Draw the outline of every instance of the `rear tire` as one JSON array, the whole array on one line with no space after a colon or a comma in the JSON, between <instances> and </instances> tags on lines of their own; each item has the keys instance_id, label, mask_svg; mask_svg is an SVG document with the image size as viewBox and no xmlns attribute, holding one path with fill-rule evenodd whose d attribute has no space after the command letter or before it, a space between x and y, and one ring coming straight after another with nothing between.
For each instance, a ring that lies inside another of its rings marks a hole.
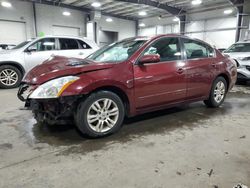
<instances>
[{"instance_id":1,"label":"rear tire","mask_svg":"<svg viewBox=\"0 0 250 188\"><path fill-rule=\"evenodd\" d=\"M81 103L79 105L76 113L75 120L77 126L80 131L85 135L92 138L102 137L108 135L112 134L116 132L121 128L123 121L125 113L124 105L122 101L119 96L112 92L108 91L99 91L92 94L88 97Z\"/></svg>"},{"instance_id":2,"label":"rear tire","mask_svg":"<svg viewBox=\"0 0 250 188\"><path fill-rule=\"evenodd\" d=\"M204 100L204 102L206 105L206 106L214 108L218 107L223 103L226 96L227 90L227 83L224 77L218 77L214 80L211 91L210 92L209 98L208 100Z\"/></svg>"},{"instance_id":3,"label":"rear tire","mask_svg":"<svg viewBox=\"0 0 250 188\"><path fill-rule=\"evenodd\" d=\"M14 66L10 65L2 65L4 66L0 66L0 88L5 89L9 89L18 87L20 85L22 78L22 74L20 70Z\"/></svg>"}]
</instances>

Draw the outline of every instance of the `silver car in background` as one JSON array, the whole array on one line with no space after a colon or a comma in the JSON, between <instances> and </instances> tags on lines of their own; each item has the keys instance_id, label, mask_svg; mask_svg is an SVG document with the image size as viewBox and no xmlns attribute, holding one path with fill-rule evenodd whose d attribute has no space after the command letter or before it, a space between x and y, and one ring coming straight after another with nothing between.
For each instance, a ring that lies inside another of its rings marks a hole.
<instances>
[{"instance_id":1,"label":"silver car in background","mask_svg":"<svg viewBox=\"0 0 250 188\"><path fill-rule=\"evenodd\" d=\"M4 88L6 89L18 87L25 73L32 69L34 67L42 63L46 60L52 56L63 56L77 58L84 58L88 56L98 49L98 47L95 42L84 38L73 37L63 36L47 36L29 40L24 42L16 46L10 50L4 50L0 51L0 88Z\"/></svg>"},{"instance_id":2,"label":"silver car in background","mask_svg":"<svg viewBox=\"0 0 250 188\"><path fill-rule=\"evenodd\" d=\"M229 47L228 49L223 52L224 54L228 55L233 59L236 61L237 65L238 78L237 81L242 82L250 81L250 41L245 41L243 42L238 42Z\"/></svg>"}]
</instances>

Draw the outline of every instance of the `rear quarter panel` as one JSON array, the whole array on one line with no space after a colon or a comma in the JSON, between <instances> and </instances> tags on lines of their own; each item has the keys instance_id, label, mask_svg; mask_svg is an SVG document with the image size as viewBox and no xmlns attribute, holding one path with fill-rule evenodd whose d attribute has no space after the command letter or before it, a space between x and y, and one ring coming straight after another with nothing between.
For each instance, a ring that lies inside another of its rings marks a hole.
<instances>
[{"instance_id":1,"label":"rear quarter panel","mask_svg":"<svg viewBox=\"0 0 250 188\"><path fill-rule=\"evenodd\" d=\"M216 77L222 74L227 76L229 84L228 89L228 90L233 89L231 88L235 85L237 78L237 69L235 65L234 60L226 56L224 56L218 51L216 51L217 55L217 63L218 69L217 69L215 77Z\"/></svg>"}]
</instances>

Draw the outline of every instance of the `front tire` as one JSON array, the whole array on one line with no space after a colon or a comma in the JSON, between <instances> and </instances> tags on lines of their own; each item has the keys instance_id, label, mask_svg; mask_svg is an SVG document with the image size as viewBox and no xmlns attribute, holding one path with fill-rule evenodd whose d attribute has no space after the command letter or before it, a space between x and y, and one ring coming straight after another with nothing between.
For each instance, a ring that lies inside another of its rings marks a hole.
<instances>
[{"instance_id":1,"label":"front tire","mask_svg":"<svg viewBox=\"0 0 250 188\"><path fill-rule=\"evenodd\" d=\"M123 103L119 96L112 92L108 91L99 91L92 94L88 97L83 102L79 104L76 114L75 118L76 124L78 128L83 134L93 138L106 136L112 134L116 132L121 128L124 117L125 112Z\"/></svg>"},{"instance_id":2,"label":"front tire","mask_svg":"<svg viewBox=\"0 0 250 188\"><path fill-rule=\"evenodd\" d=\"M22 79L22 74L19 69L11 65L2 65L4 66L0 66L0 88L4 89L8 89L15 88L19 86Z\"/></svg>"},{"instance_id":3,"label":"front tire","mask_svg":"<svg viewBox=\"0 0 250 188\"><path fill-rule=\"evenodd\" d=\"M204 101L205 104L209 107L215 108L220 106L224 101L226 96L227 90L227 83L224 77L218 77L214 80L211 91L210 92L209 99Z\"/></svg>"}]
</instances>

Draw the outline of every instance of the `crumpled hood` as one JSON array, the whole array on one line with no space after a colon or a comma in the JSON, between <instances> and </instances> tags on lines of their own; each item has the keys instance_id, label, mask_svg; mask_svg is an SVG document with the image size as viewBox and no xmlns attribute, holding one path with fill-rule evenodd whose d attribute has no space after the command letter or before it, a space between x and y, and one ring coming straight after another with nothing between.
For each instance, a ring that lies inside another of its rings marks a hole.
<instances>
[{"instance_id":1,"label":"crumpled hood","mask_svg":"<svg viewBox=\"0 0 250 188\"><path fill-rule=\"evenodd\" d=\"M86 72L95 71L106 69L110 68L114 66L114 64L108 63L96 63L86 59L71 58L67 58L62 56L54 56L53 59L45 61L45 62L35 67L30 71L27 73L23 80L26 83L38 85L58 77L66 76L71 75L75 75Z\"/></svg>"},{"instance_id":2,"label":"crumpled hood","mask_svg":"<svg viewBox=\"0 0 250 188\"><path fill-rule=\"evenodd\" d=\"M235 52L231 53L226 53L224 54L231 56L229 57L238 61L240 65L250 65L250 60L246 60L242 61L242 58L246 57L250 57L250 53L244 52L245 53L239 52Z\"/></svg>"}]
</instances>

